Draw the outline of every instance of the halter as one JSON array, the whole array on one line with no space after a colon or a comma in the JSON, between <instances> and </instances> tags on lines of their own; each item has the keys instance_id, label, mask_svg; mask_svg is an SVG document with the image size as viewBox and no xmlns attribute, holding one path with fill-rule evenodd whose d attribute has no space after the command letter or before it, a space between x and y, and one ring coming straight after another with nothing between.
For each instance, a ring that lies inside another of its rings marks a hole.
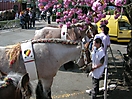
<instances>
[{"instance_id":1,"label":"halter","mask_svg":"<svg viewBox=\"0 0 132 99\"><path fill-rule=\"evenodd\" d=\"M28 94L28 88L25 90L22 88L21 87L22 99L30 99L30 96Z\"/></svg>"},{"instance_id":2,"label":"halter","mask_svg":"<svg viewBox=\"0 0 132 99\"><path fill-rule=\"evenodd\" d=\"M22 99L30 99L30 95L28 95L28 88L24 89L25 88L20 87L20 80L19 83L17 87L17 90L20 90L22 94Z\"/></svg>"},{"instance_id":3,"label":"halter","mask_svg":"<svg viewBox=\"0 0 132 99\"><path fill-rule=\"evenodd\" d=\"M88 63L86 55L86 50L85 50L83 42L81 42L81 46L82 44L81 48L82 48L80 56L77 62L76 61L77 65L82 57L83 57L84 61L84 64L87 65Z\"/></svg>"}]
</instances>

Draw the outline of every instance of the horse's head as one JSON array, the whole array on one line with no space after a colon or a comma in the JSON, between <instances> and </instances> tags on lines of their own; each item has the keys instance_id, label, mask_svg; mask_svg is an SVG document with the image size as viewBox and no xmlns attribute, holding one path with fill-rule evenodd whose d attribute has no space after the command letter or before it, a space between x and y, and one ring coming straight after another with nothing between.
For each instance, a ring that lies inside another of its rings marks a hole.
<instances>
[{"instance_id":1,"label":"horse's head","mask_svg":"<svg viewBox=\"0 0 132 99\"><path fill-rule=\"evenodd\" d=\"M85 37L87 34L88 29L89 31L89 26L87 24L83 23L77 23L75 24L70 26L69 32L71 32L67 34L69 34L69 38L71 38L71 40L77 41L81 41L83 37ZM74 35L73 36L73 34L74 34Z\"/></svg>"},{"instance_id":2,"label":"horse's head","mask_svg":"<svg viewBox=\"0 0 132 99\"><path fill-rule=\"evenodd\" d=\"M85 65L86 65L91 62L90 53L90 51L86 48L84 48L83 42L82 44L82 49L80 57L77 62L77 63L79 66L80 67L84 66Z\"/></svg>"},{"instance_id":3,"label":"horse's head","mask_svg":"<svg viewBox=\"0 0 132 99\"><path fill-rule=\"evenodd\" d=\"M28 74L26 74L23 76L20 75L16 73L12 73L10 74L6 75L8 76L2 77L0 79L1 79L0 82L0 99L30 99L31 93L32 93L31 88L29 82L29 78Z\"/></svg>"}]
</instances>

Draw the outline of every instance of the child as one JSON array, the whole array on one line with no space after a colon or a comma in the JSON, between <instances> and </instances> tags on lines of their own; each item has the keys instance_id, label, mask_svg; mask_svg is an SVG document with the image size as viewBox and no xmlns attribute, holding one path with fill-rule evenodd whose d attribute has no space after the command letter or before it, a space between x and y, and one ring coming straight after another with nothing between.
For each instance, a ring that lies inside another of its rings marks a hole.
<instances>
[{"instance_id":1,"label":"child","mask_svg":"<svg viewBox=\"0 0 132 99\"><path fill-rule=\"evenodd\" d=\"M89 75L92 76L92 80L93 88L91 92L92 98L90 99L96 99L96 95L98 94L99 90L99 80L102 75L103 74L105 65L104 64L105 57L105 53L102 46L102 40L100 38L96 38L94 41L95 45L94 43L94 49L91 54L92 56L92 70Z\"/></svg>"}]
</instances>

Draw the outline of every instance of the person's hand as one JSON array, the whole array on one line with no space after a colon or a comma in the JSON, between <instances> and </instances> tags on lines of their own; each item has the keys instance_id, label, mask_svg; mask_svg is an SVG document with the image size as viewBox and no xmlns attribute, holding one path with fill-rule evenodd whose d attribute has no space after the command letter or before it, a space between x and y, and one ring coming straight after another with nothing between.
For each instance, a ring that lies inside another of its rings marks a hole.
<instances>
[{"instance_id":1,"label":"person's hand","mask_svg":"<svg viewBox=\"0 0 132 99\"><path fill-rule=\"evenodd\" d=\"M93 71L97 68L92 68L91 71Z\"/></svg>"},{"instance_id":2,"label":"person's hand","mask_svg":"<svg viewBox=\"0 0 132 99\"><path fill-rule=\"evenodd\" d=\"M93 71L99 67L95 66L90 70Z\"/></svg>"}]
</instances>

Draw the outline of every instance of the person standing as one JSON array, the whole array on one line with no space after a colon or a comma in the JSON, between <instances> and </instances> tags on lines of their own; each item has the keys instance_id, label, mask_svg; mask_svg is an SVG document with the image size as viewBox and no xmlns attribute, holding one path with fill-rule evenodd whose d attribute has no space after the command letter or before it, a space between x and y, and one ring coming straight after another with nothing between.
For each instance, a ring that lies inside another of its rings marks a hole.
<instances>
[{"instance_id":1,"label":"person standing","mask_svg":"<svg viewBox=\"0 0 132 99\"><path fill-rule=\"evenodd\" d=\"M36 13L34 8L32 11L32 19L33 27L35 27L35 23Z\"/></svg>"},{"instance_id":2,"label":"person standing","mask_svg":"<svg viewBox=\"0 0 132 99\"><path fill-rule=\"evenodd\" d=\"M29 29L29 26L30 18L28 10L26 10L25 13L25 28L28 29Z\"/></svg>"},{"instance_id":3,"label":"person standing","mask_svg":"<svg viewBox=\"0 0 132 99\"><path fill-rule=\"evenodd\" d=\"M15 15L15 20L19 18L19 15L17 11Z\"/></svg>"},{"instance_id":4,"label":"person standing","mask_svg":"<svg viewBox=\"0 0 132 99\"><path fill-rule=\"evenodd\" d=\"M104 48L103 48L106 54L107 50L107 49L110 45L110 38L108 32L109 32L109 28L105 25L104 24L100 26L102 32L98 34L95 35L94 40L97 38L100 38L102 41Z\"/></svg>"},{"instance_id":5,"label":"person standing","mask_svg":"<svg viewBox=\"0 0 132 99\"><path fill-rule=\"evenodd\" d=\"M91 91L91 99L98 99L96 97L99 92L99 80L101 77L104 71L105 66L104 62L105 58L105 53L102 46L102 40L100 38L96 38L94 41L94 46L95 46L91 54L92 58L91 57L92 61L92 69L90 73L89 74L92 78L93 89Z\"/></svg>"},{"instance_id":6,"label":"person standing","mask_svg":"<svg viewBox=\"0 0 132 99\"><path fill-rule=\"evenodd\" d=\"M50 18L51 14L50 11L47 11L47 16L48 24L51 24Z\"/></svg>"},{"instance_id":7,"label":"person standing","mask_svg":"<svg viewBox=\"0 0 132 99\"><path fill-rule=\"evenodd\" d=\"M42 11L41 14L41 20L45 20L46 22L46 15L45 11Z\"/></svg>"},{"instance_id":8,"label":"person standing","mask_svg":"<svg viewBox=\"0 0 132 99\"><path fill-rule=\"evenodd\" d=\"M100 38L102 40L103 48L104 51L106 56L105 59L105 65L107 66L108 61L108 57L107 52L108 47L110 47L110 38L108 32L109 32L109 28L104 24L103 23L100 27L102 31L101 33L95 35L94 40L97 38ZM93 41L93 45L94 47L94 43Z\"/></svg>"},{"instance_id":9,"label":"person standing","mask_svg":"<svg viewBox=\"0 0 132 99\"><path fill-rule=\"evenodd\" d=\"M20 25L23 30L25 27L25 21L24 12L22 10L20 13L19 19L20 17Z\"/></svg>"},{"instance_id":10,"label":"person standing","mask_svg":"<svg viewBox=\"0 0 132 99\"><path fill-rule=\"evenodd\" d=\"M29 14L30 18L29 23L31 29L32 26L32 11L30 10L28 14Z\"/></svg>"}]
</instances>

